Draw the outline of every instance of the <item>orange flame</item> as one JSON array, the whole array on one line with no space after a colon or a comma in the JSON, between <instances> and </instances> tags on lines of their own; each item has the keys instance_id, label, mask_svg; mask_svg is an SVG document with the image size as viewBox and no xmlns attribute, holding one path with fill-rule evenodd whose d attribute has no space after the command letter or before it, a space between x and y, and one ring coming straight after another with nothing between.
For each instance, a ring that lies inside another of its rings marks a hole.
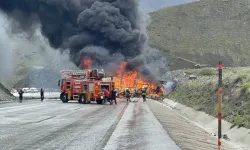
<instances>
[{"instance_id":1,"label":"orange flame","mask_svg":"<svg viewBox=\"0 0 250 150\"><path fill-rule=\"evenodd\" d=\"M115 84L115 88L119 91L117 92L122 92L125 88L129 88L132 92L135 90L139 90L144 87L147 87L148 91L148 94L151 96L159 97L160 96L160 92L157 91L163 91L163 89L158 87L157 85L148 81L144 80L140 74L138 72L134 71L128 71L126 70L127 62L122 62L117 68L116 76L113 77L113 81ZM84 69L91 69L91 67L92 61L90 57L84 57L81 62L83 70ZM151 92L152 89L156 90L154 91L156 92ZM107 74L111 75L110 71L109 73L108 71Z\"/></svg>"},{"instance_id":2,"label":"orange flame","mask_svg":"<svg viewBox=\"0 0 250 150\"><path fill-rule=\"evenodd\" d=\"M125 88L129 88L131 91L138 90L139 90L144 87L147 87L148 91L148 94L151 96L159 97L161 92L159 91L163 91L163 89L155 84L145 80L142 77L138 72L134 71L132 71L126 72L126 67L127 63L125 61L118 66L117 72L117 76L113 77L113 82L115 82L115 87L118 91L122 92ZM151 92L152 89L156 90L154 91L156 92Z\"/></svg>"},{"instance_id":3,"label":"orange flame","mask_svg":"<svg viewBox=\"0 0 250 150\"><path fill-rule=\"evenodd\" d=\"M91 68L92 60L90 57L85 57L83 58L82 59L81 63L82 69L90 69Z\"/></svg>"}]
</instances>

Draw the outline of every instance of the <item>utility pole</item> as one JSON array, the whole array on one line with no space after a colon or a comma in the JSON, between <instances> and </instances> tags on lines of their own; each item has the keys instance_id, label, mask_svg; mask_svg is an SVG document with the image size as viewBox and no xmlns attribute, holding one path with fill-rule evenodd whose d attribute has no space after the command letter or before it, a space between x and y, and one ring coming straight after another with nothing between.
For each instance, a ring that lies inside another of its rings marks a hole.
<instances>
[{"instance_id":1,"label":"utility pole","mask_svg":"<svg viewBox=\"0 0 250 150\"><path fill-rule=\"evenodd\" d=\"M222 122L221 124L222 118L222 68L223 66L221 60L218 65L218 69L219 73L218 74L219 77L218 84L219 82L218 87L218 150L221 150L221 141L222 133L221 135L222 129L221 131L222 126Z\"/></svg>"}]
</instances>

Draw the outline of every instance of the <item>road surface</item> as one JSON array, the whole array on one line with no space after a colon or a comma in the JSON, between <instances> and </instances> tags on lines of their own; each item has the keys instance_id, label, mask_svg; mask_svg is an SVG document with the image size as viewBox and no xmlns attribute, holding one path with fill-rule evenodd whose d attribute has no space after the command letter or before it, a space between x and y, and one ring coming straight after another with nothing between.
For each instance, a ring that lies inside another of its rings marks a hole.
<instances>
[{"instance_id":1,"label":"road surface","mask_svg":"<svg viewBox=\"0 0 250 150\"><path fill-rule=\"evenodd\" d=\"M112 106L108 105L86 104L85 105L74 102L65 104L58 101L49 100L42 102L35 100L33 101L25 101L21 104L17 103L12 103L0 104L0 149L7 150L32 150L36 149L45 150L55 150L64 149L71 150L105 149L110 150L115 149L158 149L179 150L180 148L172 141L167 132L152 113L147 103L140 102L135 101L128 104L122 100L118 100L118 104Z\"/></svg>"}]
</instances>

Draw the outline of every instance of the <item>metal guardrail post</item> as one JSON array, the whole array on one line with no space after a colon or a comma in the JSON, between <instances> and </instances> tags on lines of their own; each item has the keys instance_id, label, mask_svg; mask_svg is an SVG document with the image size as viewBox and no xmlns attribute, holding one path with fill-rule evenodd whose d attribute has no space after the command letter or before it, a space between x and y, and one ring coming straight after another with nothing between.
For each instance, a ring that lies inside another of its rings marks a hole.
<instances>
[{"instance_id":1,"label":"metal guardrail post","mask_svg":"<svg viewBox=\"0 0 250 150\"><path fill-rule=\"evenodd\" d=\"M221 143L222 145L221 141L222 133L221 135L222 129L221 131L222 126L222 122L221 124L222 118L222 68L223 66L221 60L218 65L218 72L219 70L218 77L219 77L218 84L218 150L221 150Z\"/></svg>"}]
</instances>

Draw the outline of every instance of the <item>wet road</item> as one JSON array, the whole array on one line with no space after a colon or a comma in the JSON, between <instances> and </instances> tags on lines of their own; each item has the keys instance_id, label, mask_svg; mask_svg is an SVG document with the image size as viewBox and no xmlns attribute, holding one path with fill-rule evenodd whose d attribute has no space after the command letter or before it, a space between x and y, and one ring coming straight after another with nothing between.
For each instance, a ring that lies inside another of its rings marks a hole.
<instances>
[{"instance_id":1,"label":"wet road","mask_svg":"<svg viewBox=\"0 0 250 150\"><path fill-rule=\"evenodd\" d=\"M64 104L59 101L50 101L52 100L43 102L35 101L25 102L21 104L17 103L0 104L0 149L9 150L30 150L39 149L43 150L72 149L83 150L92 149L105 149L109 150L116 149L162 149L175 150L179 149L171 139L151 111L146 103L140 102L132 102L127 105L125 101L119 100L117 105L102 105L92 104L86 105L75 103L77 102Z\"/></svg>"},{"instance_id":2,"label":"wet road","mask_svg":"<svg viewBox=\"0 0 250 150\"><path fill-rule=\"evenodd\" d=\"M151 111L147 104L138 99L134 99L128 106L124 114L125 114L121 119L112 135L110 139L105 147L105 150L129 149L150 150L161 150L165 149L170 150L179 150L178 146L172 141L163 127L159 122Z\"/></svg>"}]
</instances>

